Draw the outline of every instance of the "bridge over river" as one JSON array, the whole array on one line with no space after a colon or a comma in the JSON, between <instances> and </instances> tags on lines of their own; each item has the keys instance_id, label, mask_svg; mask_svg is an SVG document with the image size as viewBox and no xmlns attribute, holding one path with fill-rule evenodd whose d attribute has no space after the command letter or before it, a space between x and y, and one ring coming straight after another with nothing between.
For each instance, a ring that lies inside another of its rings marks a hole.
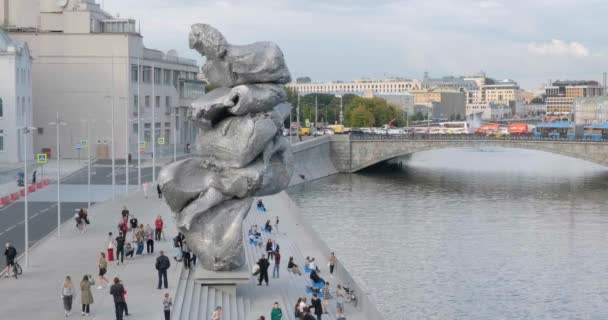
<instances>
[{"instance_id":1,"label":"bridge over river","mask_svg":"<svg viewBox=\"0 0 608 320\"><path fill-rule=\"evenodd\" d=\"M364 134L351 134L349 135L332 135L330 141L330 147L331 159L337 171L348 173L355 172L380 162L422 151L447 148L472 148L495 147L537 150L585 160L608 167L608 140L593 141L589 140L577 140L538 138L531 136L515 136L489 137L473 135L386 135Z\"/></svg>"}]
</instances>

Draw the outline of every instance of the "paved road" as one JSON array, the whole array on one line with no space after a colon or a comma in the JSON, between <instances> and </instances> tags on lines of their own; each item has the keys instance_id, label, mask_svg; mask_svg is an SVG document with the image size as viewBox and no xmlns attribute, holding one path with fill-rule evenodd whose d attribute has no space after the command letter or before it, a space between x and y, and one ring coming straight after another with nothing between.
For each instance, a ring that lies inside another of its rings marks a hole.
<instances>
[{"instance_id":1,"label":"paved road","mask_svg":"<svg viewBox=\"0 0 608 320\"><path fill-rule=\"evenodd\" d=\"M56 202L32 202L28 204L29 218L29 233L30 245L34 244L55 229L57 225L57 206ZM0 243L10 242L14 244L20 254L23 253L24 243L25 243L24 234L24 202L17 202L11 206L0 209ZM64 221L74 218L76 208L87 207L87 202L63 202L61 208L61 219Z\"/></svg>"},{"instance_id":2,"label":"paved road","mask_svg":"<svg viewBox=\"0 0 608 320\"><path fill-rule=\"evenodd\" d=\"M96 165L91 167L91 185L111 185L112 181L111 172L112 174L111 166L101 165ZM62 183L67 184L87 184L87 169L84 168L71 175L67 178L62 180ZM125 167L124 166L116 166L115 170L116 174L116 185L125 185ZM137 185L138 179L138 171L136 166L129 166L129 185ZM141 169L142 173L142 181L152 181L152 167L146 167ZM157 166L156 168L157 178L161 168L162 167Z\"/></svg>"}]
</instances>

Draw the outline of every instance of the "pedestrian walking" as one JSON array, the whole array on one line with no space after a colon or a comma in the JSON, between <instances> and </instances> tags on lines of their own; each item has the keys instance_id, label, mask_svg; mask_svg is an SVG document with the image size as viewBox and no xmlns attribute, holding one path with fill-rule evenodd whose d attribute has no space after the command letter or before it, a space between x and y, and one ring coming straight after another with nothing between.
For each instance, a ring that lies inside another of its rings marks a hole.
<instances>
[{"instance_id":1,"label":"pedestrian walking","mask_svg":"<svg viewBox=\"0 0 608 320\"><path fill-rule=\"evenodd\" d=\"M144 232L146 243L146 249L148 254L153 254L154 252L154 232L150 225L148 224L147 224Z\"/></svg>"},{"instance_id":2,"label":"pedestrian walking","mask_svg":"<svg viewBox=\"0 0 608 320\"><path fill-rule=\"evenodd\" d=\"M74 290L70 275L67 275L64 280L62 291L62 297L63 305L65 312L65 316L66 318L71 314Z\"/></svg>"},{"instance_id":3,"label":"pedestrian walking","mask_svg":"<svg viewBox=\"0 0 608 320\"><path fill-rule=\"evenodd\" d=\"M173 239L173 243L175 250L174 260L178 262L182 261L183 253L182 245L185 238L185 236L179 232L177 236Z\"/></svg>"},{"instance_id":4,"label":"pedestrian walking","mask_svg":"<svg viewBox=\"0 0 608 320\"><path fill-rule=\"evenodd\" d=\"M109 232L108 235L108 240L107 257L107 261L113 262L114 260L114 251L113 240L113 236L112 232Z\"/></svg>"},{"instance_id":5,"label":"pedestrian walking","mask_svg":"<svg viewBox=\"0 0 608 320\"><path fill-rule=\"evenodd\" d=\"M148 198L148 194L149 184L148 182L143 182L142 187L144 195L146 199Z\"/></svg>"},{"instance_id":6,"label":"pedestrian walking","mask_svg":"<svg viewBox=\"0 0 608 320\"><path fill-rule=\"evenodd\" d=\"M162 190L159 183L158 185L157 183L156 189L157 187L157 192L159 200L160 199L162 199Z\"/></svg>"},{"instance_id":7,"label":"pedestrian walking","mask_svg":"<svg viewBox=\"0 0 608 320\"><path fill-rule=\"evenodd\" d=\"M131 165L132 161L132 154L130 151L128 154L128 164ZM129 170L128 168L125 170Z\"/></svg>"},{"instance_id":8,"label":"pedestrian walking","mask_svg":"<svg viewBox=\"0 0 608 320\"><path fill-rule=\"evenodd\" d=\"M170 260L165 256L163 251L161 249L159 257L157 257L155 267L158 272L158 284L157 289L161 289L161 284L164 284L164 288L167 289L168 287L167 273L167 269L169 269L170 265Z\"/></svg>"},{"instance_id":9,"label":"pedestrian walking","mask_svg":"<svg viewBox=\"0 0 608 320\"><path fill-rule=\"evenodd\" d=\"M278 302L274 302L273 307L271 311L271 320L281 320L282 318L282 311L280 307Z\"/></svg>"},{"instance_id":10,"label":"pedestrian walking","mask_svg":"<svg viewBox=\"0 0 608 320\"><path fill-rule=\"evenodd\" d=\"M330 284L329 282L325 282L321 292L322 292L322 307L325 314L328 314L329 307L330 291Z\"/></svg>"},{"instance_id":11,"label":"pedestrian walking","mask_svg":"<svg viewBox=\"0 0 608 320\"><path fill-rule=\"evenodd\" d=\"M267 286L268 286L268 274L269 262L263 254L257 263L259 267L259 281L258 285L261 285L263 281L265 281Z\"/></svg>"},{"instance_id":12,"label":"pedestrian walking","mask_svg":"<svg viewBox=\"0 0 608 320\"><path fill-rule=\"evenodd\" d=\"M302 299L303 298L299 297L294 307L294 315L296 319L301 319L302 315L302 311L301 310L300 305L302 301Z\"/></svg>"},{"instance_id":13,"label":"pedestrian walking","mask_svg":"<svg viewBox=\"0 0 608 320\"><path fill-rule=\"evenodd\" d=\"M98 267L99 271L98 276L98 281L99 285L98 289L101 289L109 283L108 279L104 276L107 272L107 261L104 253L102 252L101 251L98 260Z\"/></svg>"},{"instance_id":14,"label":"pedestrian walking","mask_svg":"<svg viewBox=\"0 0 608 320\"><path fill-rule=\"evenodd\" d=\"M91 287L94 283L90 275L84 275L82 280L80 284L80 296L82 308L82 316L88 316L90 312L90 305L94 303L93 296L91 291Z\"/></svg>"},{"instance_id":15,"label":"pedestrian walking","mask_svg":"<svg viewBox=\"0 0 608 320\"><path fill-rule=\"evenodd\" d=\"M303 310L303 315L302 320L315 320L315 317L311 315L310 309L309 307L305 307Z\"/></svg>"},{"instance_id":16,"label":"pedestrian walking","mask_svg":"<svg viewBox=\"0 0 608 320\"><path fill-rule=\"evenodd\" d=\"M336 294L336 313L339 314L343 314L344 312L344 300L346 295L345 291L340 284L337 285Z\"/></svg>"},{"instance_id":17,"label":"pedestrian walking","mask_svg":"<svg viewBox=\"0 0 608 320\"><path fill-rule=\"evenodd\" d=\"M331 254L328 260L329 260L329 262L330 276L334 277L333 276L337 262L337 259L334 253L335 252L331 252Z\"/></svg>"},{"instance_id":18,"label":"pedestrian walking","mask_svg":"<svg viewBox=\"0 0 608 320\"><path fill-rule=\"evenodd\" d=\"M222 314L222 308L221 306L217 306L215 309L215 310L212 315L211 320L221 320Z\"/></svg>"},{"instance_id":19,"label":"pedestrian walking","mask_svg":"<svg viewBox=\"0 0 608 320\"><path fill-rule=\"evenodd\" d=\"M164 319L166 320L170 320L170 315L172 304L172 300L169 294L170 293L165 293L164 296L163 301L163 305Z\"/></svg>"},{"instance_id":20,"label":"pedestrian walking","mask_svg":"<svg viewBox=\"0 0 608 320\"><path fill-rule=\"evenodd\" d=\"M313 295L311 301L311 305L310 307L315 309L314 312L314 313L316 316L317 320L322 320L323 310L322 306L321 301L318 297L316 293L314 294Z\"/></svg>"},{"instance_id":21,"label":"pedestrian walking","mask_svg":"<svg viewBox=\"0 0 608 320\"><path fill-rule=\"evenodd\" d=\"M156 218L154 223L155 225L155 239L156 241L160 241L161 239L161 233L163 229L164 223L160 214L158 214Z\"/></svg>"},{"instance_id":22,"label":"pedestrian walking","mask_svg":"<svg viewBox=\"0 0 608 320\"><path fill-rule=\"evenodd\" d=\"M125 291L124 286L120 283L120 279L118 277L114 277L114 283L110 289L110 295L112 295L114 300L116 320L123 320L124 307L125 303L124 295Z\"/></svg>"},{"instance_id":23,"label":"pedestrian walking","mask_svg":"<svg viewBox=\"0 0 608 320\"><path fill-rule=\"evenodd\" d=\"M116 255L117 265L121 264L119 263L124 263L124 256L125 238L124 233L120 232L118 237L116 237L115 241L116 251Z\"/></svg>"},{"instance_id":24,"label":"pedestrian walking","mask_svg":"<svg viewBox=\"0 0 608 320\"><path fill-rule=\"evenodd\" d=\"M128 219L130 214L129 210L128 210L127 206L123 206L123 210L121 211L121 215L122 219Z\"/></svg>"},{"instance_id":25,"label":"pedestrian walking","mask_svg":"<svg viewBox=\"0 0 608 320\"><path fill-rule=\"evenodd\" d=\"M274 253L274 260L273 273L272 277L275 278L279 278L279 271L281 256L278 249Z\"/></svg>"},{"instance_id":26,"label":"pedestrian walking","mask_svg":"<svg viewBox=\"0 0 608 320\"><path fill-rule=\"evenodd\" d=\"M126 288L123 293L123 300L124 298L123 307L124 315L127 316L129 316L130 315L128 309L128 305L126 301L126 297L127 293ZM123 285L123 289L124 288L124 284L122 280L120 280L120 284Z\"/></svg>"}]
</instances>

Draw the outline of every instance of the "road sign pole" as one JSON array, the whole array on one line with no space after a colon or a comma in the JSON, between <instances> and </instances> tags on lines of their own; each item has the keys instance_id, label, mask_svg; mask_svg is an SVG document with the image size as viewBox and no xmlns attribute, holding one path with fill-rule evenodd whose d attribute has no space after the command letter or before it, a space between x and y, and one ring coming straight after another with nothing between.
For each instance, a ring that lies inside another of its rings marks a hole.
<instances>
[{"instance_id":1,"label":"road sign pole","mask_svg":"<svg viewBox=\"0 0 608 320\"><path fill-rule=\"evenodd\" d=\"M24 179L25 193L24 214L25 242L25 266L29 268L29 223L28 200L28 182L27 159L27 137L28 129L24 127L23 131L24 139Z\"/></svg>"},{"instance_id":2,"label":"road sign pole","mask_svg":"<svg viewBox=\"0 0 608 320\"><path fill-rule=\"evenodd\" d=\"M60 152L59 147L60 149L59 136L59 130L61 123L59 116L59 112L56 115L56 144L57 162L56 166L57 192L57 232L59 239L61 236L61 215L60 217L61 212L60 191Z\"/></svg>"}]
</instances>

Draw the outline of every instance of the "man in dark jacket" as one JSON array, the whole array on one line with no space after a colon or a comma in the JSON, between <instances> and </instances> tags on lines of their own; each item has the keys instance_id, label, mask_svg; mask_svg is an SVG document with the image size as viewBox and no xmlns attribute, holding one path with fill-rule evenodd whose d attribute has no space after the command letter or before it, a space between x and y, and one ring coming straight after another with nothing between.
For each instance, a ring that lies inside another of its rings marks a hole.
<instances>
[{"instance_id":1,"label":"man in dark jacket","mask_svg":"<svg viewBox=\"0 0 608 320\"><path fill-rule=\"evenodd\" d=\"M124 251L126 239L125 240L125 235L121 231L118 236L115 240L116 244L116 256L117 264L124 263Z\"/></svg>"},{"instance_id":2,"label":"man in dark jacket","mask_svg":"<svg viewBox=\"0 0 608 320\"><path fill-rule=\"evenodd\" d=\"M10 274L12 267L14 264L15 259L17 255L17 251L16 250L11 244L7 242L6 245L4 254L6 259L6 265L7 271L5 275L6 278L8 278Z\"/></svg>"},{"instance_id":3,"label":"man in dark jacket","mask_svg":"<svg viewBox=\"0 0 608 320\"><path fill-rule=\"evenodd\" d=\"M125 304L124 293L125 295L125 290L118 277L114 277L114 283L110 289L110 293L113 297L115 305L116 320L123 320L123 315Z\"/></svg>"},{"instance_id":4,"label":"man in dark jacket","mask_svg":"<svg viewBox=\"0 0 608 320\"><path fill-rule=\"evenodd\" d=\"M308 307L304 307L304 314L302 319L305 320L315 320L314 316L311 315L310 310Z\"/></svg>"},{"instance_id":5,"label":"man in dark jacket","mask_svg":"<svg viewBox=\"0 0 608 320\"><path fill-rule=\"evenodd\" d=\"M261 285L263 281L265 281L267 286L268 286L268 276L269 262L265 257L265 255L262 255L257 264L258 264L260 268L259 281L258 285Z\"/></svg>"},{"instance_id":6,"label":"man in dark jacket","mask_svg":"<svg viewBox=\"0 0 608 320\"><path fill-rule=\"evenodd\" d=\"M318 297L317 294L313 294L313 296L311 300L311 305L310 307L315 309L314 312L317 318L317 320L322 320L323 311L321 301Z\"/></svg>"},{"instance_id":7,"label":"man in dark jacket","mask_svg":"<svg viewBox=\"0 0 608 320\"><path fill-rule=\"evenodd\" d=\"M160 251L160 255L161 256L157 257L155 267L158 271L158 284L157 289L161 289L161 283L165 284L164 285L165 290L166 289L168 288L167 271L169 268L171 264L170 265L170 260L165 256L163 251ZM162 281L163 279L164 277L164 282Z\"/></svg>"}]
</instances>

